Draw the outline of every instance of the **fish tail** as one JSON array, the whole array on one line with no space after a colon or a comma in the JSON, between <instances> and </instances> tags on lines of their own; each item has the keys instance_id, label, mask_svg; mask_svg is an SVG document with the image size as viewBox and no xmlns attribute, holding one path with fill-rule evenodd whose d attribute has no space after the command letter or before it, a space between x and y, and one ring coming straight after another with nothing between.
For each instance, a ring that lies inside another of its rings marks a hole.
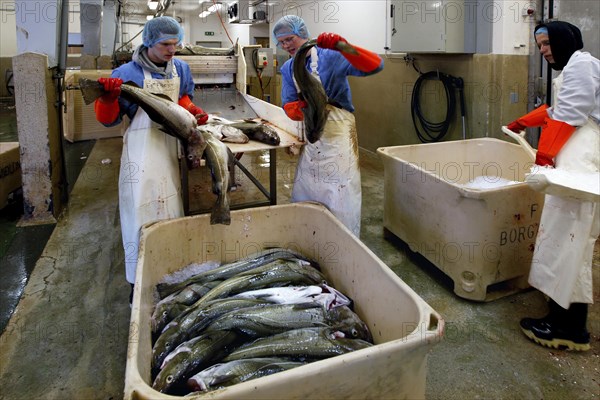
<instances>
[{"instance_id":1,"label":"fish tail","mask_svg":"<svg viewBox=\"0 0 600 400\"><path fill-rule=\"evenodd\" d=\"M342 51L340 52L346 53L352 55L357 55L359 54L357 50L354 47L348 43L343 41L338 41L335 46L337 50Z\"/></svg>"},{"instance_id":2,"label":"fish tail","mask_svg":"<svg viewBox=\"0 0 600 400\"><path fill-rule=\"evenodd\" d=\"M219 195L211 213L211 225L217 224L230 225L231 222L230 211L228 196L222 193Z\"/></svg>"},{"instance_id":3,"label":"fish tail","mask_svg":"<svg viewBox=\"0 0 600 400\"><path fill-rule=\"evenodd\" d=\"M106 93L102 84L95 80L90 79L86 78L79 78L79 84L80 90L82 94L83 99L86 105L90 104Z\"/></svg>"}]
</instances>

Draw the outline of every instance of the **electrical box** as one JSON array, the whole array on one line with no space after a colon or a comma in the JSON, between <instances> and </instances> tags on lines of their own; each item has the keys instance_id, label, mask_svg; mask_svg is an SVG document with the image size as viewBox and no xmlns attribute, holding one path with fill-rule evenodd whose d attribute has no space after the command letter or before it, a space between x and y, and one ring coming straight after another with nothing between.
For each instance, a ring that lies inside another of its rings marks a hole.
<instances>
[{"instance_id":1,"label":"electrical box","mask_svg":"<svg viewBox=\"0 0 600 400\"><path fill-rule=\"evenodd\" d=\"M274 68L274 49L270 48L264 48L259 45L252 45L248 46L244 46L243 51L246 67L246 76L251 77L270 77L274 76L275 69Z\"/></svg>"},{"instance_id":2,"label":"electrical box","mask_svg":"<svg viewBox=\"0 0 600 400\"><path fill-rule=\"evenodd\" d=\"M265 22L267 18L267 1L263 0L240 0L229 3L227 8L228 20L229 23L251 24L256 23Z\"/></svg>"},{"instance_id":3,"label":"electrical box","mask_svg":"<svg viewBox=\"0 0 600 400\"><path fill-rule=\"evenodd\" d=\"M473 2L468 0L387 0L387 41L386 50L394 52L427 53L475 53L476 11L477 7L473 7Z\"/></svg>"}]
</instances>

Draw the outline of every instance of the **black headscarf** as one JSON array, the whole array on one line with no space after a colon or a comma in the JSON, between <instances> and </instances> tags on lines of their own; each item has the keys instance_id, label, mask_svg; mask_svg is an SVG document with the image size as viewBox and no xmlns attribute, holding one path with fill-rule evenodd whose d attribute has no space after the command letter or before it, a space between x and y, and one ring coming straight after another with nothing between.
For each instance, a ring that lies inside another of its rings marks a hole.
<instances>
[{"instance_id":1,"label":"black headscarf","mask_svg":"<svg viewBox=\"0 0 600 400\"><path fill-rule=\"evenodd\" d=\"M583 48L583 44L581 31L575 26L567 22L561 21L553 21L537 25L534 30L534 36L539 27L546 27L548 31L548 35L553 59L554 59L554 63L549 64L552 69L557 70L562 70L566 65L574 52Z\"/></svg>"}]
</instances>

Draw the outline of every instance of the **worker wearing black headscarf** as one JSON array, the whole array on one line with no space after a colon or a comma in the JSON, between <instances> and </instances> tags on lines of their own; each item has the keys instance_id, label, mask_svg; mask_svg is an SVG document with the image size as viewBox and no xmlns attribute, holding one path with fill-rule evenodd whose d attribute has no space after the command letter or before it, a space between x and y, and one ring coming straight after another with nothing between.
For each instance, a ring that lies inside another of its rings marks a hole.
<instances>
[{"instance_id":1,"label":"worker wearing black headscarf","mask_svg":"<svg viewBox=\"0 0 600 400\"><path fill-rule=\"evenodd\" d=\"M600 203L546 195L529 276L529 283L549 297L549 312L543 319L525 318L521 320L520 326L525 335L539 344L554 348L566 347L572 350L590 350L590 335L587 329L588 304L593 303L592 275L592 262L594 245L600 234ZM535 161L537 165L577 174L582 173L590 179L600 180L600 134L598 122L600 118L600 61L586 52L582 52L583 44L580 30L572 24L560 20L538 25L534 30L535 39L541 54L553 69L561 72L553 81L553 92L552 107L543 106L509 124L508 128L518 133L528 127L543 126Z\"/></svg>"}]
</instances>

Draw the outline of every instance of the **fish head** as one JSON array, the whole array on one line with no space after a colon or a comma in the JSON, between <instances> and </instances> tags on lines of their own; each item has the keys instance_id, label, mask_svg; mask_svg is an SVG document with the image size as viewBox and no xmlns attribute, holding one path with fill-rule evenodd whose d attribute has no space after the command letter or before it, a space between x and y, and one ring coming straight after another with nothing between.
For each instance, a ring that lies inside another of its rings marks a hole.
<instances>
[{"instance_id":1,"label":"fish head","mask_svg":"<svg viewBox=\"0 0 600 400\"><path fill-rule=\"evenodd\" d=\"M372 343L372 336L366 323L355 313L347 306L340 306L328 311L327 316L330 324L338 330L344 333L345 337L351 339L361 339Z\"/></svg>"},{"instance_id":2,"label":"fish head","mask_svg":"<svg viewBox=\"0 0 600 400\"><path fill-rule=\"evenodd\" d=\"M167 302L163 302L156 305L156 306L151 318L151 322L152 332L161 332L168 322L169 314L169 309L171 305Z\"/></svg>"},{"instance_id":3,"label":"fish head","mask_svg":"<svg viewBox=\"0 0 600 400\"><path fill-rule=\"evenodd\" d=\"M188 169L195 169L201 166L201 160L207 145L205 138L201 135L198 129L194 129L188 138L186 152L186 160L188 164Z\"/></svg>"},{"instance_id":4,"label":"fish head","mask_svg":"<svg viewBox=\"0 0 600 400\"><path fill-rule=\"evenodd\" d=\"M185 373L188 365L188 359L190 356L190 352L180 352L171 358L165 359L162 368L154 380L152 387L156 390L165 393L175 385Z\"/></svg>"}]
</instances>

